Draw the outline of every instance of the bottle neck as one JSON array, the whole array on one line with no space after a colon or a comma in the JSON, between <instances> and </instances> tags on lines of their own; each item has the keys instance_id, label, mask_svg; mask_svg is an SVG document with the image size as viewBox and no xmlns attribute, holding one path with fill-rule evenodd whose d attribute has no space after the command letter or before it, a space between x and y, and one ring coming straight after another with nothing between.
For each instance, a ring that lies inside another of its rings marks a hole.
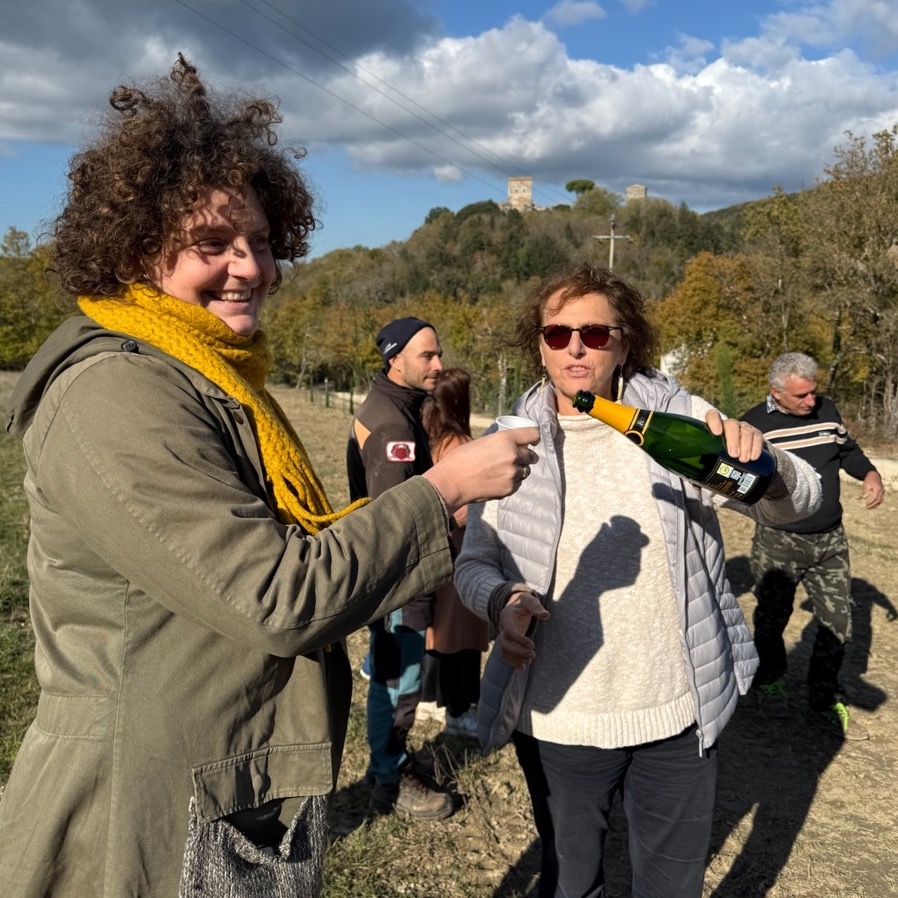
<instances>
[{"instance_id":1,"label":"bottle neck","mask_svg":"<svg viewBox=\"0 0 898 898\"><path fill-rule=\"evenodd\" d=\"M598 396L594 396L592 407L587 413L598 420L602 421L621 433L625 433L630 430L638 410L633 407L616 403Z\"/></svg>"}]
</instances>

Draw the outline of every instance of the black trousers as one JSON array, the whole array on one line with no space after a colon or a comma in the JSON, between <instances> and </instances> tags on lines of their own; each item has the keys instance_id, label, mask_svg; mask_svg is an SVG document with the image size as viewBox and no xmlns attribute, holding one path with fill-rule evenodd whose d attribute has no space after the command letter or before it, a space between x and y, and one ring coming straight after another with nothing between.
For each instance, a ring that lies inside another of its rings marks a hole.
<instances>
[{"instance_id":1,"label":"black trousers","mask_svg":"<svg viewBox=\"0 0 898 898\"><path fill-rule=\"evenodd\" d=\"M633 898L701 898L713 817L717 774L716 748L700 755L695 726L674 737L633 747L609 749L549 743L515 731L513 741L529 790L543 854L538 898L601 898L604 894L604 850L610 810L615 792L621 791L628 824Z\"/></svg>"}]
</instances>

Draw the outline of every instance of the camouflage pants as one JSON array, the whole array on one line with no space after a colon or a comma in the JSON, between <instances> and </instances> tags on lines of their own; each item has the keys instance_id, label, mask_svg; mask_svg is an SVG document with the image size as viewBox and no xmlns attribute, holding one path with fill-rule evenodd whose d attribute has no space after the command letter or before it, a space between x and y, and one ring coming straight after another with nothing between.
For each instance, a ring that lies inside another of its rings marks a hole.
<instances>
[{"instance_id":1,"label":"camouflage pants","mask_svg":"<svg viewBox=\"0 0 898 898\"><path fill-rule=\"evenodd\" d=\"M817 626L808 673L809 701L812 708L819 710L829 707L840 695L838 676L844 658L845 644L851 637L851 611L849 555L847 538L841 525L833 531L816 534L797 534L757 525L752 544L751 566L757 603L754 615L754 636L761 663L754 682L758 684L768 683L784 675L787 663L783 634L791 616L797 585L802 584L812 604Z\"/></svg>"}]
</instances>

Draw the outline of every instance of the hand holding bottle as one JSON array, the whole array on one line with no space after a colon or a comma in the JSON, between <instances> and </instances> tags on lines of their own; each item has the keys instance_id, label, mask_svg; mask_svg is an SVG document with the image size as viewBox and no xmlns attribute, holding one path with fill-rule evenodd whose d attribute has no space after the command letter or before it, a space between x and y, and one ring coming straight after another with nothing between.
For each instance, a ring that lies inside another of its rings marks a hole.
<instances>
[{"instance_id":1,"label":"hand holding bottle","mask_svg":"<svg viewBox=\"0 0 898 898\"><path fill-rule=\"evenodd\" d=\"M715 409L709 409L704 418L712 434L722 436L725 442L727 454L743 463L759 458L764 448L764 440L763 433L748 423L731 418L724 419L722 415Z\"/></svg>"},{"instance_id":2,"label":"hand holding bottle","mask_svg":"<svg viewBox=\"0 0 898 898\"><path fill-rule=\"evenodd\" d=\"M709 410L705 422L679 414L623 405L581 390L571 399L573 407L604 422L626 436L648 453L657 463L694 484L748 504L758 501L769 487L776 472L776 459L754 427L733 419L723 420L719 412Z\"/></svg>"}]
</instances>

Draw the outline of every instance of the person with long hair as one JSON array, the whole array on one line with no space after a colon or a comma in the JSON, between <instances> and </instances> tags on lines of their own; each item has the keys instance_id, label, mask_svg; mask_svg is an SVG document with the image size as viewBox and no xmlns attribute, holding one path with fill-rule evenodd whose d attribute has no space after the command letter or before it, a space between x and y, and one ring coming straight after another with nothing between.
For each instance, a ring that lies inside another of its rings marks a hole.
<instances>
[{"instance_id":1,"label":"person with long hair","mask_svg":"<svg viewBox=\"0 0 898 898\"><path fill-rule=\"evenodd\" d=\"M644 298L633 286L609 270L582 263L562 269L539 283L525 298L517 316L516 342L540 380L516 401L513 412L538 422L541 460L515 496L469 507L467 529L454 580L467 607L491 622L498 635L484 669L478 713L479 735L487 751L512 740L527 783L542 852L539 898L597 898L604 893L604 850L613 796L620 791L628 825L633 897L700 898L711 831L716 783L717 739L750 683L758 662L752 639L726 575L724 547L716 511L719 496L680 479L608 425L576 411L571 400L580 389L640 409L659 410L704 419L713 433L723 435L729 454L745 461L759 456L764 442L757 428L722 415L651 365L658 344ZM800 459L774 448L779 470L765 496L752 506L726 500L732 509L769 524L802 518L820 505L820 486L812 468Z\"/></svg>"},{"instance_id":2,"label":"person with long hair","mask_svg":"<svg viewBox=\"0 0 898 898\"><path fill-rule=\"evenodd\" d=\"M444 730L447 734L476 737L476 705L479 700L482 654L489 646L488 625L462 604L454 584L449 583L436 590L431 622L426 631L426 652L422 674L422 698L445 710ZM447 368L442 371L433 390L423 406L423 423L429 437L432 458L435 462L472 439L470 420L471 416L470 374L462 368ZM462 507L452 517L452 538L460 550L467 520L467 507Z\"/></svg>"},{"instance_id":3,"label":"person with long hair","mask_svg":"<svg viewBox=\"0 0 898 898\"><path fill-rule=\"evenodd\" d=\"M0 802L0 881L4 898L169 898L265 898L320 894L329 797L335 787L349 714L351 675L343 637L449 580L453 571L448 516L473 499L505 495L518 487L534 459L535 432L477 441L381 496L334 513L296 432L264 384L272 361L258 315L285 267L305 254L316 219L293 153L276 148L277 106L271 98L212 94L189 62L180 55L166 80L115 88L108 117L94 141L70 161L68 198L52 229L52 271L64 294L77 296L78 312L47 339L18 381L6 428L24 443L31 533L28 558L39 702Z\"/></svg>"}]
</instances>

